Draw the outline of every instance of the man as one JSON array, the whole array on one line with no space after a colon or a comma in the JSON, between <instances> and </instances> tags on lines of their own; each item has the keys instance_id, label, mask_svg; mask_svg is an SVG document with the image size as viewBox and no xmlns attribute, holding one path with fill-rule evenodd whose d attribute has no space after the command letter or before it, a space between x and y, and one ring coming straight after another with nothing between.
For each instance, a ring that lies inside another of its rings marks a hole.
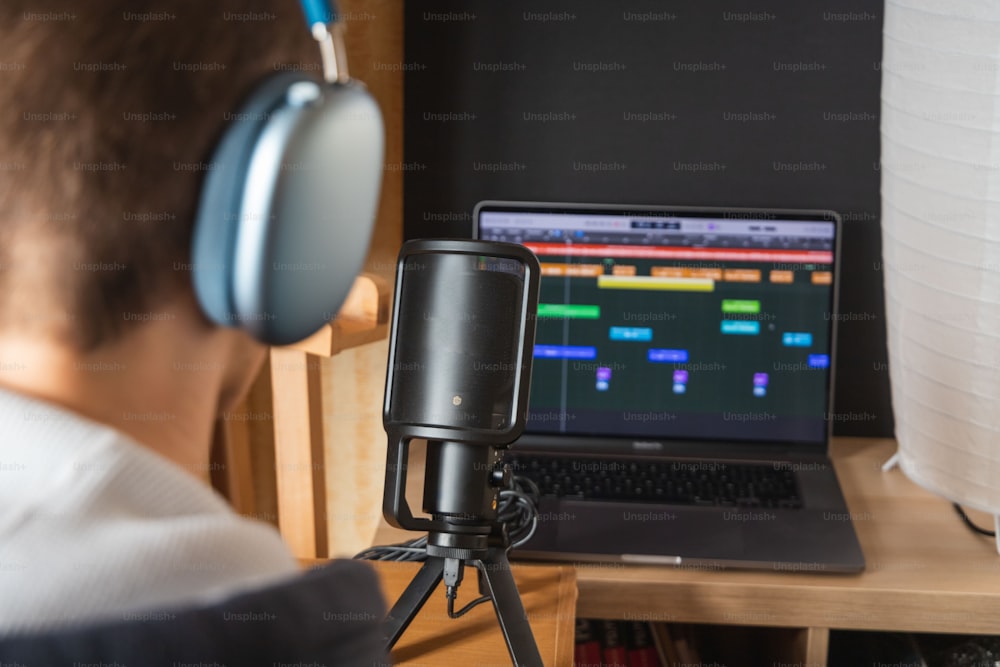
<instances>
[{"instance_id":1,"label":"man","mask_svg":"<svg viewBox=\"0 0 1000 667\"><path fill-rule=\"evenodd\" d=\"M248 92L276 70L317 69L318 54L296 2L147 2L127 0L58 4L11 0L0 6L0 271L0 637L116 620L151 610L213 604L234 595L291 581L299 568L273 528L238 517L206 483L210 442L217 413L232 408L259 370L267 350L240 332L211 325L198 308L191 284L190 243L198 194L216 142ZM381 599L372 578L363 576L350 595Z\"/></svg>"}]
</instances>

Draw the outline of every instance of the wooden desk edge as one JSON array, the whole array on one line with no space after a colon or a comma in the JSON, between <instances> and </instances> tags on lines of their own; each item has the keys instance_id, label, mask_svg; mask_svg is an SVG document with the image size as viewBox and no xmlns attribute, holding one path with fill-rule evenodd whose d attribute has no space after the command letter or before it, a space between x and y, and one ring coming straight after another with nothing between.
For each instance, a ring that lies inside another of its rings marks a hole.
<instances>
[{"instance_id":1,"label":"wooden desk edge","mask_svg":"<svg viewBox=\"0 0 1000 667\"><path fill-rule=\"evenodd\" d=\"M609 618L670 622L769 627L850 629L968 634L1000 634L996 619L1000 618L1000 597L985 603L980 595L941 591L902 592L890 589L810 586L807 598L822 600L807 612L802 609L803 584L791 582L785 585L734 583L730 580L707 581L634 581L577 579L580 601L576 612L580 617ZM638 587L641 587L642 602L637 603ZM653 606L644 601L653 599L660 601Z\"/></svg>"}]
</instances>

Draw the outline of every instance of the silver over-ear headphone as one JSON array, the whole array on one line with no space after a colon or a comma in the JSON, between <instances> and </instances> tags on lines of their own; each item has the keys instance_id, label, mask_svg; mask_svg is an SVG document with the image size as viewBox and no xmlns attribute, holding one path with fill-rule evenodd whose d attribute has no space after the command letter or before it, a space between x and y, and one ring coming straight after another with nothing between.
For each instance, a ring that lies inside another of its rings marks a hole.
<instances>
[{"instance_id":1,"label":"silver over-ear headphone","mask_svg":"<svg viewBox=\"0 0 1000 667\"><path fill-rule=\"evenodd\" d=\"M364 260L375 218L382 177L384 133L380 109L362 84L349 78L337 14L327 0L300 0L311 32L319 44L323 60L324 82L299 73L283 73L263 82L233 117L213 155L203 187L196 218L192 249L193 279L198 300L207 316L218 325L239 328L267 344L290 344L315 332L337 312Z\"/></svg>"}]
</instances>

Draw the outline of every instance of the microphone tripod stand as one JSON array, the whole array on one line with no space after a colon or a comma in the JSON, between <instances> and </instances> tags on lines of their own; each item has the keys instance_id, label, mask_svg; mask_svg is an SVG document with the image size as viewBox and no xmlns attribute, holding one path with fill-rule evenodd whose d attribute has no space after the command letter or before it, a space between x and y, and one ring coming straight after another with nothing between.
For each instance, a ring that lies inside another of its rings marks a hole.
<instances>
[{"instance_id":1,"label":"microphone tripod stand","mask_svg":"<svg viewBox=\"0 0 1000 667\"><path fill-rule=\"evenodd\" d=\"M483 500L475 512L446 512L430 510L435 527L429 530L424 564L390 611L386 619L387 649L391 649L440 583L444 581L449 617L458 618L477 605L488 601L492 603L513 664L518 667L539 667L543 664L509 565L507 554L510 543L505 527L496 520L496 490L507 485L511 475L510 468L499 463L500 456L495 448L452 442L428 442L428 478L425 487L425 507L429 498L436 500L433 506L449 508L457 503L469 508L471 500L477 497ZM466 564L477 569L480 596L457 612L454 608L457 591L463 579ZM448 486L436 485L442 471L464 470L469 472L464 483L453 478ZM484 461L493 461L483 476ZM477 493L477 481L483 482Z\"/></svg>"}]
</instances>

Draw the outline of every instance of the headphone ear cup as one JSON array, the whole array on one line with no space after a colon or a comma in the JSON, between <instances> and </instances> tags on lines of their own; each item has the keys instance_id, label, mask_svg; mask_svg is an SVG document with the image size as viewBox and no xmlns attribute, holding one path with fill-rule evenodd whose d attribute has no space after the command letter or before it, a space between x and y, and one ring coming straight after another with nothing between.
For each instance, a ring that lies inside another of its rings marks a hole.
<instances>
[{"instance_id":1,"label":"headphone ear cup","mask_svg":"<svg viewBox=\"0 0 1000 667\"><path fill-rule=\"evenodd\" d=\"M284 74L267 81L232 120L209 166L196 221L192 256L194 288L207 317L219 325L240 328L267 344L287 344L307 337L334 316L364 262L377 207L382 175L384 131L378 106L361 84L322 84L296 74Z\"/></svg>"},{"instance_id":2,"label":"headphone ear cup","mask_svg":"<svg viewBox=\"0 0 1000 667\"><path fill-rule=\"evenodd\" d=\"M282 105L290 85L305 78L290 74L269 79L254 91L238 112L232 115L207 166L194 226L192 246L192 277L196 293L203 311L210 320L221 326L237 327L231 282L236 240L239 230L243 193L250 159L265 125L274 109Z\"/></svg>"}]
</instances>

